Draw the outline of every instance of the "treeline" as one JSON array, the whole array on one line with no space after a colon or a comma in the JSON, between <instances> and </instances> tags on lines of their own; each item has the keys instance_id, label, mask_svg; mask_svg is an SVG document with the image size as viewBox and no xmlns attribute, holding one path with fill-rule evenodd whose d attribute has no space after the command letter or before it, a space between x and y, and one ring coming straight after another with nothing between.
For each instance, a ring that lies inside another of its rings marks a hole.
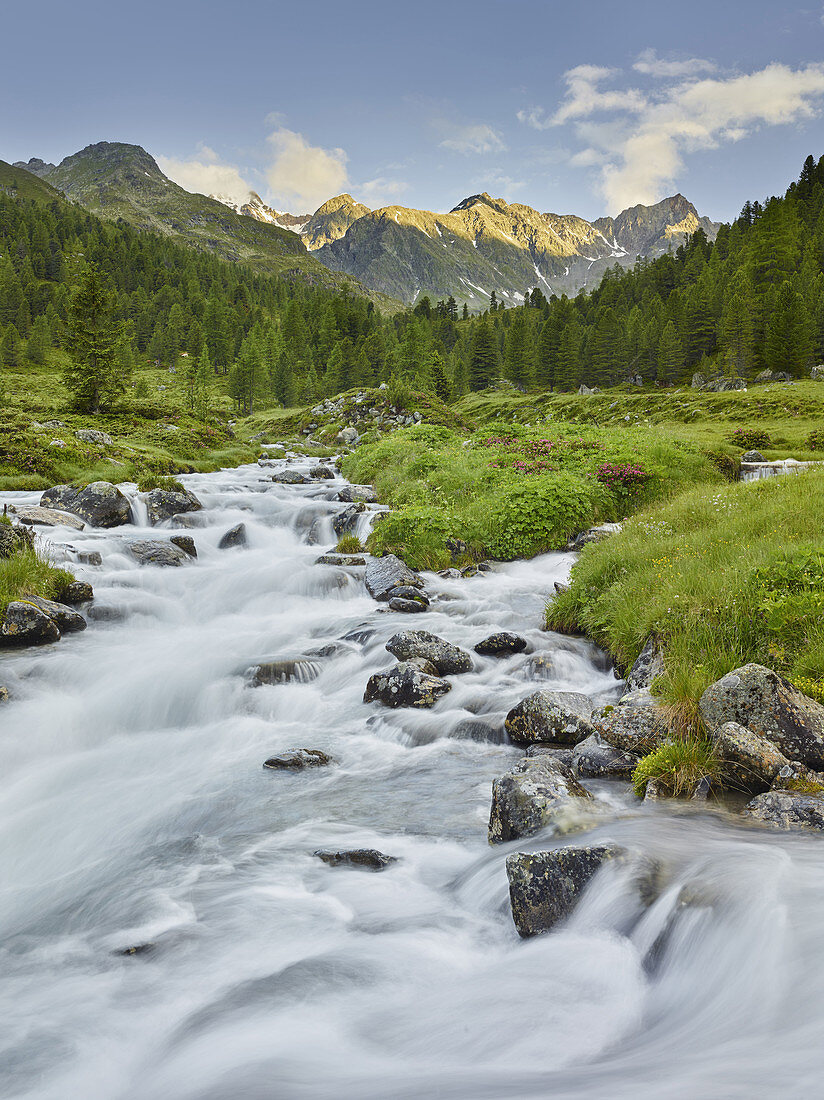
<instances>
[{"instance_id":1,"label":"treeline","mask_svg":"<svg viewBox=\"0 0 824 1100\"><path fill-rule=\"evenodd\" d=\"M194 377L196 366L226 377L229 392L243 413L269 403L302 404L357 386L368 386L396 377L449 398L505 378L524 387L575 389L581 384L606 386L640 373L644 381L678 384L696 370L720 370L745 376L766 368L801 375L824 351L824 161L806 159L800 178L782 198L747 203L738 219L710 243L700 229L683 247L653 261L639 260L631 270L613 269L591 294L547 299L538 289L529 289L524 306L507 310L494 303L481 317L468 317L452 299L434 304L424 297L414 309L383 317L368 300L347 289L338 292L263 275L118 223L109 224L67 203L38 204L0 193L0 361L6 365L43 362L50 347L65 347L72 296L86 265L93 264L114 293L115 311L125 336L120 351L124 375L147 362L177 367L184 356Z\"/></svg>"}]
</instances>

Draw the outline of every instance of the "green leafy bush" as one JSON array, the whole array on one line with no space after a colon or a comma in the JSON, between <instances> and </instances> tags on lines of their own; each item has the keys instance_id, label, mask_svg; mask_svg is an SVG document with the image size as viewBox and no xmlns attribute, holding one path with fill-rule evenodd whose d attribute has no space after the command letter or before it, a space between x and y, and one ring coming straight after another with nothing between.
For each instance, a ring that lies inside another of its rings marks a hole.
<instances>
[{"instance_id":1,"label":"green leafy bush","mask_svg":"<svg viewBox=\"0 0 824 1100\"><path fill-rule=\"evenodd\" d=\"M809 450L814 451L824 450L824 429L814 429L807 438L806 443Z\"/></svg>"},{"instance_id":2,"label":"green leafy bush","mask_svg":"<svg viewBox=\"0 0 824 1100\"><path fill-rule=\"evenodd\" d=\"M597 521L607 506L607 491L595 481L571 474L560 473L555 476L526 484L514 485L506 490L499 503L490 548L494 556L503 560L509 560L563 547L573 533Z\"/></svg>"},{"instance_id":3,"label":"green leafy bush","mask_svg":"<svg viewBox=\"0 0 824 1100\"><path fill-rule=\"evenodd\" d=\"M772 443L770 435L766 430L759 428L738 427L732 431L728 437L729 442L745 451L753 449L770 447Z\"/></svg>"}]
</instances>

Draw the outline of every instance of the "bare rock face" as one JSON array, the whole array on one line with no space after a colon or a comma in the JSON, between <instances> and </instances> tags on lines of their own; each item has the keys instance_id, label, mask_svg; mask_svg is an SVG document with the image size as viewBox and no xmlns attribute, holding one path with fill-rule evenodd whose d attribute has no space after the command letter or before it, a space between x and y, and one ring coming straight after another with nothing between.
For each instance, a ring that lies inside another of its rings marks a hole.
<instances>
[{"instance_id":1,"label":"bare rock face","mask_svg":"<svg viewBox=\"0 0 824 1100\"><path fill-rule=\"evenodd\" d=\"M736 790L756 793L766 791L774 783L780 771L790 763L771 741L734 722L727 722L716 731L713 738L717 755L722 764L722 773L724 784Z\"/></svg>"},{"instance_id":2,"label":"bare rock face","mask_svg":"<svg viewBox=\"0 0 824 1100\"><path fill-rule=\"evenodd\" d=\"M572 848L531 853L516 853L507 857L506 863L513 920L520 935L525 938L548 931L571 914L592 879L605 863L623 855L625 850L611 845Z\"/></svg>"},{"instance_id":3,"label":"bare rock face","mask_svg":"<svg viewBox=\"0 0 824 1100\"><path fill-rule=\"evenodd\" d=\"M539 741L558 742L568 744L575 744L589 736L594 731L590 719L593 712L593 703L587 696L578 693L541 690L532 694L523 700L506 715L505 730L516 744L526 744Z\"/></svg>"},{"instance_id":4,"label":"bare rock face","mask_svg":"<svg viewBox=\"0 0 824 1100\"><path fill-rule=\"evenodd\" d=\"M153 526L177 515L201 510L203 506L195 494L187 490L180 491L155 488L148 493L146 498L149 520Z\"/></svg>"},{"instance_id":5,"label":"bare rock face","mask_svg":"<svg viewBox=\"0 0 824 1100\"><path fill-rule=\"evenodd\" d=\"M370 560L367 565L365 576L365 583L368 591L372 598L380 602L389 600L391 590L402 586L423 587L423 581L419 575L407 567L404 562L396 556L392 554Z\"/></svg>"},{"instance_id":6,"label":"bare rock face","mask_svg":"<svg viewBox=\"0 0 824 1100\"><path fill-rule=\"evenodd\" d=\"M440 675L464 673L472 670L472 660L469 654L455 645L427 631L403 631L393 636L386 644L386 649L400 661L408 661L413 658L422 658L430 661Z\"/></svg>"},{"instance_id":7,"label":"bare rock face","mask_svg":"<svg viewBox=\"0 0 824 1100\"><path fill-rule=\"evenodd\" d=\"M760 794L747 804L744 811L744 816L783 830L798 829L824 830L824 794L808 794L784 790L775 790Z\"/></svg>"},{"instance_id":8,"label":"bare rock face","mask_svg":"<svg viewBox=\"0 0 824 1100\"><path fill-rule=\"evenodd\" d=\"M766 667L753 663L734 670L707 688L700 700L700 713L705 723L712 732L728 722L735 722L771 742L789 760L799 761L816 770L824 770L824 706L804 695L785 679Z\"/></svg>"},{"instance_id":9,"label":"bare rock face","mask_svg":"<svg viewBox=\"0 0 824 1100\"><path fill-rule=\"evenodd\" d=\"M427 674L410 662L401 662L393 668L370 677L364 695L364 703L376 701L390 708L409 706L419 708L431 708L437 700L451 689L451 684L440 678Z\"/></svg>"},{"instance_id":10,"label":"bare rock face","mask_svg":"<svg viewBox=\"0 0 824 1100\"><path fill-rule=\"evenodd\" d=\"M533 834L550 825L555 825L559 831L565 831L570 813L579 803L590 801L591 797L566 765L551 756L525 757L507 774L494 781L488 835L490 843L504 842Z\"/></svg>"},{"instance_id":11,"label":"bare rock face","mask_svg":"<svg viewBox=\"0 0 824 1100\"><path fill-rule=\"evenodd\" d=\"M91 526L107 528L128 524L132 518L129 501L115 485L99 480L79 489L70 485L58 485L47 490L41 495L40 506L69 512L79 517Z\"/></svg>"}]
</instances>

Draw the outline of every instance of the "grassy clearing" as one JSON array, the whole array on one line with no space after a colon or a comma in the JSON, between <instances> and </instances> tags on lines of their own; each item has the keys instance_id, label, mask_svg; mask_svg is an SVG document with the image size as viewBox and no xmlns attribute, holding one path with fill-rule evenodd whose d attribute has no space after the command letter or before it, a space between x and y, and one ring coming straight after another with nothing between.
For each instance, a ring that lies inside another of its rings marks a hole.
<instances>
[{"instance_id":1,"label":"grassy clearing","mask_svg":"<svg viewBox=\"0 0 824 1100\"><path fill-rule=\"evenodd\" d=\"M687 714L708 685L732 669L750 661L760 662L795 680L821 681L824 671L824 472L812 471L797 477L779 477L753 483L697 487L660 506L646 509L628 521L621 532L601 544L586 547L572 573L572 586L547 607L547 625L554 629L585 632L613 653L620 664L630 665L650 635L659 636L666 651L666 672L654 685L665 701L681 706Z\"/></svg>"},{"instance_id":2,"label":"grassy clearing","mask_svg":"<svg viewBox=\"0 0 824 1100\"><path fill-rule=\"evenodd\" d=\"M623 518L647 501L665 498L695 482L718 480L718 472L695 446L676 446L655 432L624 427L609 430L555 422L550 431L540 432L524 426L496 422L496 431L482 430L465 437L445 427L420 426L397 432L346 457L342 473L353 481L374 483L380 499L394 510L378 522L368 544L372 552L395 551L416 568L441 568L451 562L447 539L465 542L467 559L489 557L508 560L562 547L573 533L591 525Z\"/></svg>"}]
</instances>

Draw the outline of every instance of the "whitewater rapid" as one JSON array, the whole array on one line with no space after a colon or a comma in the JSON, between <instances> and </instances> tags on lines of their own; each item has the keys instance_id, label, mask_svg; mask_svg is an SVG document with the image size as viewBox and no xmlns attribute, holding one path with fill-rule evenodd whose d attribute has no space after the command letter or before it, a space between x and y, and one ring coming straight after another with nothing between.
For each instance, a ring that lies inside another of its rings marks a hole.
<instances>
[{"instance_id":1,"label":"whitewater rapid","mask_svg":"<svg viewBox=\"0 0 824 1100\"><path fill-rule=\"evenodd\" d=\"M148 526L132 485L137 527L44 531L56 560L99 549L103 566L71 566L96 592L88 629L43 649L0 653L0 679L13 697L0 711L0 1096L43 1100L480 1100L484 1098L738 1098L824 1095L819 1059L824 1029L824 841L757 830L714 807L637 803L625 784L590 782L615 811L585 833L487 846L491 781L518 760L522 752L501 742L505 711L537 687L583 691L609 703L621 688L603 655L584 641L542 632L543 602L572 566L572 555L552 554L459 581L425 575L433 606L425 615L397 615L367 597L360 571L313 564L331 544L340 480L300 486L274 484L271 469L254 466L183 478L205 505L192 519L198 559L177 569L140 566L124 551L124 539L174 534ZM661 897L643 912L621 866L608 867L566 926L549 935L521 942L511 921L504 861L508 852L607 839L646 852L663 867ZM431 711L388 710L361 702L368 676L393 662L383 645L399 629L423 628L467 649L495 630L514 630L528 639L531 651L501 660L480 657ZM308 656L321 668L315 681L252 688L247 672L262 660ZM327 866L312 855L321 847L375 847L399 860L382 874ZM335 765L295 774L264 771L267 756L294 747L322 748ZM220 551L220 536L239 521L247 525L248 548ZM8 493L0 502L37 503L39 493Z\"/></svg>"}]
</instances>

